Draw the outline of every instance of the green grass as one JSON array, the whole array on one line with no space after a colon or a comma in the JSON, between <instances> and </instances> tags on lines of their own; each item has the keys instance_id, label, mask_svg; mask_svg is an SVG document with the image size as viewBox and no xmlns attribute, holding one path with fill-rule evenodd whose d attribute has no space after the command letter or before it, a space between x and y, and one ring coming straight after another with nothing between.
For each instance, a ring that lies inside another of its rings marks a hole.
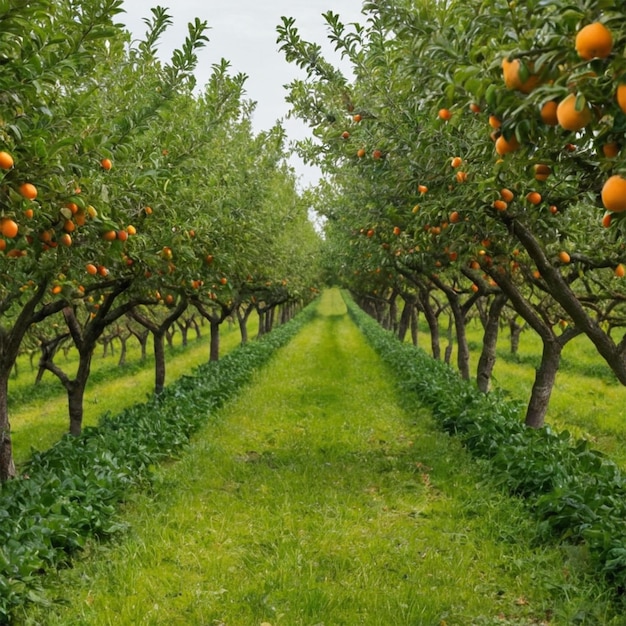
<instances>
[{"instance_id":1,"label":"green grass","mask_svg":"<svg viewBox=\"0 0 626 626\"><path fill-rule=\"evenodd\" d=\"M626 467L626 424L623 418L623 408L626 404L626 387L621 386L588 339L582 335L567 344L563 351L561 365L551 399L546 422L557 430L568 430L576 436L590 440L594 447L604 452L622 467ZM539 363L542 348L540 339L529 329L522 334L518 355L511 355L508 330L502 330L498 342L498 356L493 375L493 386L501 388L512 398L524 402L528 402L535 374L535 368ZM471 374L475 375L482 342L482 328L478 322L468 324L468 338L471 350ZM420 325L419 343L424 349L429 350L429 339L427 327ZM455 365L456 351L451 362Z\"/></svg>"},{"instance_id":2,"label":"green grass","mask_svg":"<svg viewBox=\"0 0 626 626\"><path fill-rule=\"evenodd\" d=\"M125 518L133 531L116 546L91 546L89 558L57 576L58 607L28 616L27 624L143 624L314 625L408 625L573 624L619 624L612 619L606 591L586 574L587 559L581 550L534 546L535 526L519 502L506 498L481 477L480 465L470 462L455 441L436 431L428 414L413 397L402 397L389 372L348 319L338 291L325 293L315 319L255 377L253 383L198 435L181 461L159 470L152 493L135 495L128 503Z\"/></svg>"},{"instance_id":3,"label":"green grass","mask_svg":"<svg viewBox=\"0 0 626 626\"><path fill-rule=\"evenodd\" d=\"M33 385L35 372L31 372L27 357L21 357L19 366L20 377L10 380L9 392L21 398L28 397L28 391L32 390L33 401L10 402L10 416L14 456L17 463L22 463L29 458L33 450L45 450L55 443L68 429L69 422L66 394L60 383L53 374L47 372L42 380L43 390L39 391ZM118 367L119 353L110 354L105 359L100 355L94 356L91 375L85 395L84 406L84 426L96 425L105 413L116 415L126 408L144 400L154 392L154 360L152 356L152 343L149 339L148 356L142 363L138 343L130 340L126 366ZM182 347L180 332L176 334L172 349L166 351L166 372L168 385L197 366L209 360L209 329L204 325L201 338L197 339L194 331L190 331L187 347ZM240 344L240 334L237 324L230 326L225 323L221 330L221 353L225 354ZM57 356L62 367L69 372L75 371L77 362L76 351L70 350L66 359L61 353ZM252 315L249 324L250 337L254 337L258 327L257 317Z\"/></svg>"}]
</instances>

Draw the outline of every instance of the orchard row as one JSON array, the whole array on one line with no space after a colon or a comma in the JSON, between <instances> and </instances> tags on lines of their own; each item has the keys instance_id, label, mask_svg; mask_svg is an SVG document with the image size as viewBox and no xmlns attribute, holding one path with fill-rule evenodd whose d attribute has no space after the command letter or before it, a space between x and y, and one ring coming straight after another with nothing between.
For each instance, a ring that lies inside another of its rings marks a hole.
<instances>
[{"instance_id":1,"label":"orchard row","mask_svg":"<svg viewBox=\"0 0 626 626\"><path fill-rule=\"evenodd\" d=\"M255 307L262 316L283 304L290 309L311 298L316 289L316 256L320 241L308 219L308 202L297 190L295 175L286 161L285 135L280 125L256 134L250 122L255 106L245 99L245 76L232 73L226 60L214 66L208 84L197 87L194 78L198 50L207 43L205 22L189 23L188 36L168 62L158 60L157 41L172 21L164 9L153 9L144 38L136 43L117 21L121 10L121 0L49 1L18 1L1 7L0 146L0 481L14 475L6 397L10 373L29 333L35 331L40 342L53 347L55 340L68 335L78 349L79 363L76 372L64 373L49 349L41 363L58 376L68 392L71 432L80 433L84 391L95 346L107 327L129 314L153 333L156 352L166 330L191 306L210 321L213 334L228 316L245 316Z\"/></svg>"},{"instance_id":2,"label":"orchard row","mask_svg":"<svg viewBox=\"0 0 626 626\"><path fill-rule=\"evenodd\" d=\"M326 219L326 248L335 276L376 316L404 336L419 311L430 325L433 355L440 357L438 320L444 312L455 319L457 366L463 377L470 378L468 346L464 330L469 319L480 317L485 332L476 379L481 390L488 391L498 330L504 323L516 331L525 324L540 336L544 350L525 418L529 426L543 425L563 346L578 335L586 334L622 384L626 384L625 284L626 260L623 217L626 210L626 156L623 149L626 115L625 15L620 3L589 0L512 2L508 1L415 3L404 0L363 3L364 25L344 25L334 13L325 14L330 40L351 65L353 77L347 78L322 56L318 45L302 40L294 20L284 19L278 37L287 60L298 64L307 75L291 84L289 98L295 113L309 122L320 142L302 142L301 154L322 166L333 183L320 191L318 204Z\"/></svg>"}]
</instances>

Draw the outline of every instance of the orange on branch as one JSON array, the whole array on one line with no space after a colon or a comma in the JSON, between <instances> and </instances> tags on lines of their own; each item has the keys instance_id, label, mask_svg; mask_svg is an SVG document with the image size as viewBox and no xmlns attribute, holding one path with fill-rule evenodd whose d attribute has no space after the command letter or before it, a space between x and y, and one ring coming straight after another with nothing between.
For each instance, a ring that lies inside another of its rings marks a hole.
<instances>
[{"instance_id":1,"label":"orange on branch","mask_svg":"<svg viewBox=\"0 0 626 626\"><path fill-rule=\"evenodd\" d=\"M590 123L592 118L591 109L584 99L577 105L578 95L571 93L559 103L557 110L557 117L559 125L566 130L573 131L578 131L582 129Z\"/></svg>"},{"instance_id":2,"label":"orange on branch","mask_svg":"<svg viewBox=\"0 0 626 626\"><path fill-rule=\"evenodd\" d=\"M601 197L603 205L607 211L616 212L621 212L626 211L626 179L620 175L612 175L604 184L601 193Z\"/></svg>"},{"instance_id":3,"label":"orange on branch","mask_svg":"<svg viewBox=\"0 0 626 626\"><path fill-rule=\"evenodd\" d=\"M14 166L14 160L12 156L8 152L4 151L0 151L0 169L9 170Z\"/></svg>"},{"instance_id":4,"label":"orange on branch","mask_svg":"<svg viewBox=\"0 0 626 626\"><path fill-rule=\"evenodd\" d=\"M21 195L26 199L33 200L37 197L38 193L37 188L32 184L27 182L19 186L18 190Z\"/></svg>"},{"instance_id":5,"label":"orange on branch","mask_svg":"<svg viewBox=\"0 0 626 626\"><path fill-rule=\"evenodd\" d=\"M579 55L584 60L590 60L596 58L606 58L610 55L613 45L613 40L611 32L605 25L599 22L594 22L583 27L577 34L575 40L575 48Z\"/></svg>"}]
</instances>

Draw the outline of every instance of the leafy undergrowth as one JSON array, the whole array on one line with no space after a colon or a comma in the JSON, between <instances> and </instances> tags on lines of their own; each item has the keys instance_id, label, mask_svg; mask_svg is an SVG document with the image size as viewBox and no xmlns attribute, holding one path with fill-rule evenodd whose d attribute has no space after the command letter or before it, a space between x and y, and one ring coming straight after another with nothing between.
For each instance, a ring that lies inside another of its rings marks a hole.
<instances>
[{"instance_id":1,"label":"leafy undergrowth","mask_svg":"<svg viewBox=\"0 0 626 626\"><path fill-rule=\"evenodd\" d=\"M401 394L392 374L348 318L338 290L324 293L316 318L254 376L252 383L199 432L179 462L160 467L148 492L135 492L124 517L132 529L117 545L89 543L90 557L55 575L55 606L31 611L25 623L53 626L131 624L259 626L365 625L370 626L515 626L611 623L606 590L581 573L584 555L534 545L536 529L533 519L516 498L509 498L481 476L481 471L456 441L442 434L414 394Z\"/></svg>"},{"instance_id":2,"label":"leafy undergrowth","mask_svg":"<svg viewBox=\"0 0 626 626\"><path fill-rule=\"evenodd\" d=\"M10 622L12 611L28 602L40 602L41 572L68 562L75 553L83 548L88 537L107 538L121 529L116 519L116 505L124 500L130 488L150 482L156 464L177 454L188 442L191 435L230 397L248 381L253 371L268 360L275 350L286 343L315 313L315 306L310 306L289 323L277 328L261 340L251 342L230 353L218 362L205 364L167 388L162 394L113 416L105 416L97 427L86 428L82 436L74 438L66 436L50 449L32 456L19 478L0 487L0 623Z\"/></svg>"},{"instance_id":3,"label":"leafy undergrowth","mask_svg":"<svg viewBox=\"0 0 626 626\"><path fill-rule=\"evenodd\" d=\"M432 408L434 417L445 431L456 436L473 455L489 461L487 465L498 482L512 494L525 499L539 519L544 538L582 547L588 551L597 570L621 596L626 588L626 482L618 467L603 454L591 448L587 441L574 439L567 431L555 432L549 428L535 430L524 427L522 405L505 399L500 393L481 394L473 383L461 379L455 371L411 345L400 343L393 334L384 330L346 297L351 316L376 350L401 378L404 389L417 394L426 405Z\"/></svg>"}]
</instances>

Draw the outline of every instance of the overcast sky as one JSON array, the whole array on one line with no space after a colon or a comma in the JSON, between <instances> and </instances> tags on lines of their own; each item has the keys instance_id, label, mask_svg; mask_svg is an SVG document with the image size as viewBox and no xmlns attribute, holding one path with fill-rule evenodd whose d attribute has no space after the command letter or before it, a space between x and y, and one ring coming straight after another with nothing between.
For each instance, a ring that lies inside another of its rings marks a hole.
<instances>
[{"instance_id":1,"label":"overcast sky","mask_svg":"<svg viewBox=\"0 0 626 626\"><path fill-rule=\"evenodd\" d=\"M284 55L278 51L276 26L281 23L281 16L294 17L300 34L304 39L327 45L328 58L334 58L332 48L327 42L325 23L321 14L329 10L339 14L344 23L363 22L360 0L242 0L124 0L125 13L119 17L134 36L142 37L146 30L143 18L151 16L150 8L158 5L167 8L174 21L161 40L161 50L164 58L168 58L171 51L181 45L187 33L187 24L197 18L207 22L210 29L207 34L210 40L206 47L199 52L199 66L196 73L199 85L204 85L209 77L212 65L224 58L230 61L233 73L243 73L249 76L246 85L247 98L258 102L253 122L257 131L268 129L279 119L285 119L289 106L284 100L286 93L284 86L296 77L303 77L298 68L284 60ZM284 125L291 138L302 138L307 132L302 122L285 120ZM293 164L305 185L315 181L317 173L294 159Z\"/></svg>"}]
</instances>

